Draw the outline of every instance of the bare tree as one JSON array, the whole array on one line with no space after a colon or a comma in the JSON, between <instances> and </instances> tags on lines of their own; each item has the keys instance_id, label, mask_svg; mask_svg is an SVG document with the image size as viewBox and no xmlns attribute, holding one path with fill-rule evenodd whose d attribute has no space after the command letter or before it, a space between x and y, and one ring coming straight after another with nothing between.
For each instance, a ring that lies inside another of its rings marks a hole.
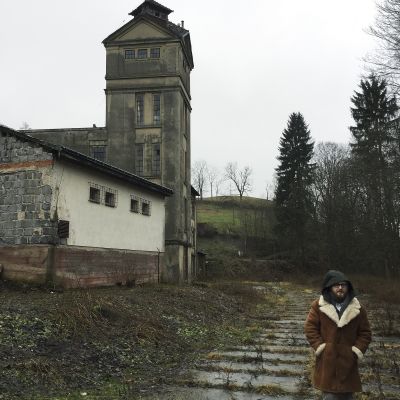
<instances>
[{"instance_id":1,"label":"bare tree","mask_svg":"<svg viewBox=\"0 0 400 400\"><path fill-rule=\"evenodd\" d=\"M30 130L31 128L27 122L25 121L24 121L19 129L22 130Z\"/></svg>"},{"instance_id":2,"label":"bare tree","mask_svg":"<svg viewBox=\"0 0 400 400\"><path fill-rule=\"evenodd\" d=\"M192 170L193 185L200 195L200 199L202 200L207 179L207 172L208 170L206 162L203 160L199 160L194 163Z\"/></svg>"},{"instance_id":3,"label":"bare tree","mask_svg":"<svg viewBox=\"0 0 400 400\"><path fill-rule=\"evenodd\" d=\"M218 184L219 172L217 168L213 166L209 166L207 169L207 177L210 188L210 197L213 197L213 188Z\"/></svg>"},{"instance_id":4,"label":"bare tree","mask_svg":"<svg viewBox=\"0 0 400 400\"><path fill-rule=\"evenodd\" d=\"M371 65L375 74L386 79L396 93L400 93L400 0L384 0L381 2L377 3L377 14L374 26L369 27L368 33L377 39L378 43L378 47L374 53L366 57L366 61Z\"/></svg>"},{"instance_id":5,"label":"bare tree","mask_svg":"<svg viewBox=\"0 0 400 400\"><path fill-rule=\"evenodd\" d=\"M237 163L230 162L225 166L225 171L226 179L230 180L234 185L238 193L241 201L244 194L251 191L251 184L250 179L252 172L251 167L247 166L240 170L238 167Z\"/></svg>"}]
</instances>

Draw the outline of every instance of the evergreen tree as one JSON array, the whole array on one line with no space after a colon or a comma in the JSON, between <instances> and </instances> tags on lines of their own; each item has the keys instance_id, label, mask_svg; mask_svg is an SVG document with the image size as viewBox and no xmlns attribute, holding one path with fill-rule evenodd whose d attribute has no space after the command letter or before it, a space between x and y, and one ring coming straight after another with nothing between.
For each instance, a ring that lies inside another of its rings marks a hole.
<instances>
[{"instance_id":1,"label":"evergreen tree","mask_svg":"<svg viewBox=\"0 0 400 400\"><path fill-rule=\"evenodd\" d=\"M280 243L282 247L293 252L297 259L300 255L303 265L305 261L305 245L308 239L308 228L312 215L312 199L311 186L313 179L314 164L310 163L313 155L314 142L311 141L310 132L301 113L292 113L289 117L287 126L283 133L280 143L278 160L280 161L280 165L276 168L277 176L277 185L275 195L277 222L276 231Z\"/></svg>"},{"instance_id":2,"label":"evergreen tree","mask_svg":"<svg viewBox=\"0 0 400 400\"><path fill-rule=\"evenodd\" d=\"M361 91L355 93L351 100L353 104L351 111L356 126L349 127L353 137L352 152L359 170L359 184L360 188L359 203L360 217L359 226L360 244L365 250L370 268L376 270L385 266L389 268L398 262L399 242L399 195L398 190L400 177L397 162L399 145L398 130L393 128L393 121L397 114L398 108L395 97L389 96L385 80L372 75L367 80L361 80L360 87Z\"/></svg>"}]
</instances>

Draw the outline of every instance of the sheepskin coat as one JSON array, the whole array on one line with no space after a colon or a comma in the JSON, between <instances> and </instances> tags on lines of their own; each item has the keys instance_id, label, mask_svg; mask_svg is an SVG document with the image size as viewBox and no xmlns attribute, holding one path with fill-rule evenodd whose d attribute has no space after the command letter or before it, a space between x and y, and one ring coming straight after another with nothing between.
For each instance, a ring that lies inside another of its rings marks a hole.
<instances>
[{"instance_id":1,"label":"sheepskin coat","mask_svg":"<svg viewBox=\"0 0 400 400\"><path fill-rule=\"evenodd\" d=\"M358 362L366 351L371 340L371 331L366 312L356 297L351 300L340 319L333 305L321 297L313 302L305 324L305 334L310 344L315 351L316 361L313 379L314 387L325 392L341 393L346 392L358 392L362 390L358 367Z\"/></svg>"}]
</instances>

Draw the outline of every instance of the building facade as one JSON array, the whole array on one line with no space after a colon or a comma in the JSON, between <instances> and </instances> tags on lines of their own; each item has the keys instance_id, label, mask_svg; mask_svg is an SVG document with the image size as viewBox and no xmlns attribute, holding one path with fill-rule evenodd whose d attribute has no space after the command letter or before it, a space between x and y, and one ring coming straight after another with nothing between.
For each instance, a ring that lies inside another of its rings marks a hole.
<instances>
[{"instance_id":1,"label":"building facade","mask_svg":"<svg viewBox=\"0 0 400 400\"><path fill-rule=\"evenodd\" d=\"M64 287L138 283L147 282L158 282L164 269L165 249L164 229L165 225L165 198L173 194L171 190L67 148L52 145L0 125L0 262L3 279L60 285Z\"/></svg>"},{"instance_id":2,"label":"building facade","mask_svg":"<svg viewBox=\"0 0 400 400\"><path fill-rule=\"evenodd\" d=\"M190 132L191 99L190 92L190 73L194 66L189 31L184 28L184 24L175 24L168 20L171 10L152 0L146 0L129 14L134 18L103 40L106 51L106 127L51 130L32 130L30 134L54 143L60 143L98 159L172 189L173 195L166 200L165 232L165 264L163 280L169 282L190 282L193 278L196 268L195 228L193 229L193 208L190 168L191 141Z\"/></svg>"}]
</instances>

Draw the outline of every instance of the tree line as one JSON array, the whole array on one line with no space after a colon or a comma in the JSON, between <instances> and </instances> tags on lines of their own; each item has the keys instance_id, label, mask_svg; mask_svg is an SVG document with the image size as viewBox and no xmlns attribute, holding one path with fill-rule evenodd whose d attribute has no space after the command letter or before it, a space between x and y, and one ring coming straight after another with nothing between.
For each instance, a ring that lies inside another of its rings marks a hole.
<instances>
[{"instance_id":1,"label":"tree line","mask_svg":"<svg viewBox=\"0 0 400 400\"><path fill-rule=\"evenodd\" d=\"M315 144L303 115L299 112L291 114L280 139L273 207L276 221L273 228L273 237L269 239L276 254L304 267L309 267L315 264L321 267L335 268L393 276L399 276L400 272L400 128L399 107L395 96L400 91L400 0L385 0L378 4L378 14L375 25L368 31L380 42L380 46L374 55L367 58L370 68L368 75L361 80L351 99L351 114L354 122L350 128L351 140L347 145L328 142ZM229 163L225 169L224 178L232 181L240 197L248 190L248 185L242 192L236 182L243 182L243 178L236 164ZM213 186L218 195L218 184L211 176L206 175L213 195ZM197 172L195 167L195 186L200 189ZM245 182L249 181L251 171L248 167Z\"/></svg>"},{"instance_id":2,"label":"tree line","mask_svg":"<svg viewBox=\"0 0 400 400\"><path fill-rule=\"evenodd\" d=\"M400 272L400 138L398 106L394 95L389 94L386 80L373 74L361 81L351 100L351 112L354 122L350 129L352 140L347 146L334 143L321 143L315 146L311 139L310 132L301 113L292 113L280 142L275 197L277 223L275 227L277 242L281 251L285 252L297 263L303 265L314 262L332 267L396 275Z\"/></svg>"}]
</instances>

